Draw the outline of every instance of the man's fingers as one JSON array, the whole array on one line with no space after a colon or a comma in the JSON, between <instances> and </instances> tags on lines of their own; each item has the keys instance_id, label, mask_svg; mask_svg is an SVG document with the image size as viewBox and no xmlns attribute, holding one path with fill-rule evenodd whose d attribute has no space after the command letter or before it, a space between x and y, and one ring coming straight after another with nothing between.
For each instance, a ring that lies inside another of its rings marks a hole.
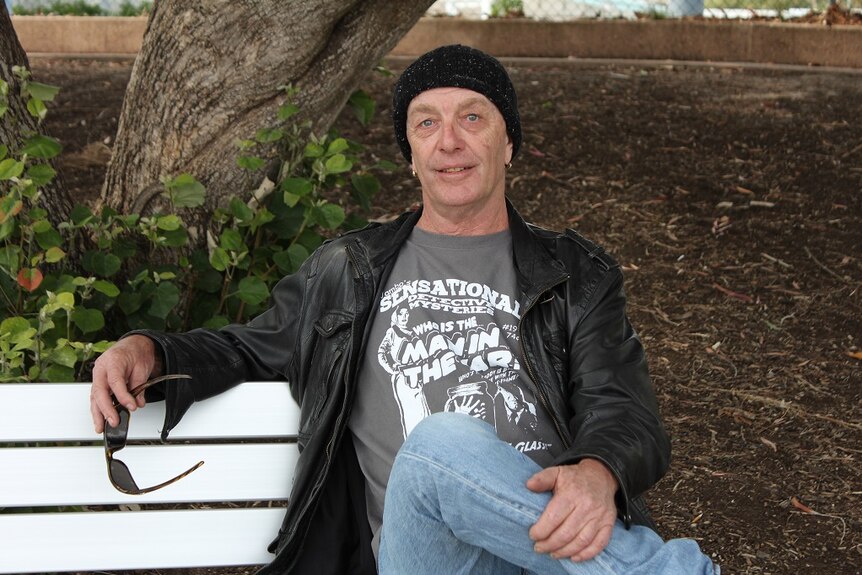
<instances>
[{"instance_id":1,"label":"man's fingers","mask_svg":"<svg viewBox=\"0 0 862 575\"><path fill-rule=\"evenodd\" d=\"M595 557L607 546L610 541L613 525L605 525L596 534L591 543L580 550L573 553L564 552L574 562L586 561Z\"/></svg>"},{"instance_id":2,"label":"man's fingers","mask_svg":"<svg viewBox=\"0 0 862 575\"><path fill-rule=\"evenodd\" d=\"M93 372L93 381L90 394L91 414L96 432L101 433L104 428L104 421L108 420L111 425L118 425L119 419L111 395L115 397L118 403L132 411L145 405L143 394L135 398L128 392L131 388L144 382L155 371L160 370L154 344L150 338L140 335L133 335L121 339L96 360Z\"/></svg>"},{"instance_id":3,"label":"man's fingers","mask_svg":"<svg viewBox=\"0 0 862 575\"><path fill-rule=\"evenodd\" d=\"M552 490L556 483L556 479L558 475L558 468L554 467L550 467L542 470L533 475L527 482L527 488L534 492L544 492Z\"/></svg>"},{"instance_id":4,"label":"man's fingers","mask_svg":"<svg viewBox=\"0 0 862 575\"><path fill-rule=\"evenodd\" d=\"M106 419L112 425L118 424L119 417L113 405L106 383L103 385L97 385L95 380L91 388L90 400L91 413L96 433L101 433L104 429L104 423Z\"/></svg>"},{"instance_id":5,"label":"man's fingers","mask_svg":"<svg viewBox=\"0 0 862 575\"><path fill-rule=\"evenodd\" d=\"M565 528L564 524L574 511L576 506L574 502L564 497L554 497L548 504L536 523L532 526L529 532L529 536L536 542L536 551L542 553L547 553L553 549L561 546L561 544L549 539L553 537L562 528L565 530L571 530L571 528Z\"/></svg>"},{"instance_id":6,"label":"man's fingers","mask_svg":"<svg viewBox=\"0 0 862 575\"><path fill-rule=\"evenodd\" d=\"M596 540L599 532L595 521L583 522L573 515L558 529L552 535L544 544L548 547L547 551L553 558L560 559L578 556L586 551L595 547L601 548Z\"/></svg>"},{"instance_id":7,"label":"man's fingers","mask_svg":"<svg viewBox=\"0 0 862 575\"><path fill-rule=\"evenodd\" d=\"M533 491L553 491L553 495L535 524L531 527L529 535L535 542L535 550L540 553L548 553L557 558L576 558L580 560L594 557L608 544L615 519L615 507L612 495L616 488L615 480L606 481L601 472L596 475L596 466L579 464L575 466L550 467L532 476L526 485ZM597 470L610 474L602 467Z\"/></svg>"}]
</instances>

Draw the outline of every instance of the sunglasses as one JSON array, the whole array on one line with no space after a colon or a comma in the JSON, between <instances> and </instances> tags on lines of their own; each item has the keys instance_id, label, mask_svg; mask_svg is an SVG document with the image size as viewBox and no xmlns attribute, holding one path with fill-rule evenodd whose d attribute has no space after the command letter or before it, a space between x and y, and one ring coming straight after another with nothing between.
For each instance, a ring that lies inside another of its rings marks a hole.
<instances>
[{"instance_id":1,"label":"sunglasses","mask_svg":"<svg viewBox=\"0 0 862 575\"><path fill-rule=\"evenodd\" d=\"M143 494L157 490L176 482L199 468L204 462L200 461L188 470L169 480L154 486L145 488L139 488L126 464L120 460L114 458L114 454L126 447L129 424L131 415L128 409L119 403L114 396L113 404L119 415L119 422L117 426L111 426L106 420L104 430L105 455L109 480L118 491L131 495ZM153 378L130 390L132 396L137 397L145 390L151 386L166 380L175 379L190 379L191 376L184 374L172 374Z\"/></svg>"}]
</instances>

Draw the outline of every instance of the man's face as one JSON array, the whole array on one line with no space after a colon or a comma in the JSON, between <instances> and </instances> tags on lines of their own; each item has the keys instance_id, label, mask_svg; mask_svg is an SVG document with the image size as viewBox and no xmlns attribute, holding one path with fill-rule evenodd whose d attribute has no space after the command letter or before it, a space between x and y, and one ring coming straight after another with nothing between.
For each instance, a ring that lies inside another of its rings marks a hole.
<instances>
[{"instance_id":1,"label":"man's face","mask_svg":"<svg viewBox=\"0 0 862 575\"><path fill-rule=\"evenodd\" d=\"M512 145L507 135L505 121L496 106L482 94L467 89L446 87L433 89L421 93L410 102L407 115L407 136L412 152L412 165L421 182L425 209L444 214L460 209L477 214L485 205L503 200L505 193L505 166L512 158Z\"/></svg>"}]
</instances>

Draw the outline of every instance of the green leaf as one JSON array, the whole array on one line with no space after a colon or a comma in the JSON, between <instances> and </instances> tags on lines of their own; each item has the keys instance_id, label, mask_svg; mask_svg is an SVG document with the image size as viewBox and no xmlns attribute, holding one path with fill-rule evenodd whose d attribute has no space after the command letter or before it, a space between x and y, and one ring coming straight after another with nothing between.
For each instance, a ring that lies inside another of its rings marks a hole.
<instances>
[{"instance_id":1,"label":"green leaf","mask_svg":"<svg viewBox=\"0 0 862 575\"><path fill-rule=\"evenodd\" d=\"M331 156L338 154L345 151L349 149L349 144L345 138L336 138L331 142L327 148L326 155Z\"/></svg>"},{"instance_id":2,"label":"green leaf","mask_svg":"<svg viewBox=\"0 0 862 575\"><path fill-rule=\"evenodd\" d=\"M0 324L0 333L4 334L10 334L13 342L18 338L22 336L28 339L35 334L35 330L31 327L29 322L24 317L14 316L3 320Z\"/></svg>"},{"instance_id":3,"label":"green leaf","mask_svg":"<svg viewBox=\"0 0 862 575\"><path fill-rule=\"evenodd\" d=\"M18 177L23 173L24 168L24 164L12 158L8 158L0 162L0 180L7 180Z\"/></svg>"},{"instance_id":4,"label":"green leaf","mask_svg":"<svg viewBox=\"0 0 862 575\"><path fill-rule=\"evenodd\" d=\"M245 202L236 197L233 197L230 202L229 208L232 215L240 222L246 222L252 219L254 214Z\"/></svg>"},{"instance_id":5,"label":"green leaf","mask_svg":"<svg viewBox=\"0 0 862 575\"><path fill-rule=\"evenodd\" d=\"M52 248L59 247L63 242L61 235L57 230L51 228L47 231L42 233L37 233L35 237L39 246L45 250Z\"/></svg>"},{"instance_id":6,"label":"green leaf","mask_svg":"<svg viewBox=\"0 0 862 575\"><path fill-rule=\"evenodd\" d=\"M10 220L20 212L23 207L23 202L18 198L13 195L9 195L0 198L0 222L5 222Z\"/></svg>"},{"instance_id":7,"label":"green leaf","mask_svg":"<svg viewBox=\"0 0 862 575\"><path fill-rule=\"evenodd\" d=\"M252 224L253 229L257 229L257 228L266 224L274 220L276 216L272 212L265 208L261 208L255 215Z\"/></svg>"},{"instance_id":8,"label":"green leaf","mask_svg":"<svg viewBox=\"0 0 862 575\"><path fill-rule=\"evenodd\" d=\"M8 149L6 145L0 144L0 160L1 160L5 159L8 153ZM2 110L0 110L0 117L2 117Z\"/></svg>"},{"instance_id":9,"label":"green leaf","mask_svg":"<svg viewBox=\"0 0 862 575\"><path fill-rule=\"evenodd\" d=\"M71 211L70 218L75 226L82 226L89 222L94 216L94 215L90 208L81 204L76 204Z\"/></svg>"},{"instance_id":10,"label":"green leaf","mask_svg":"<svg viewBox=\"0 0 862 575\"><path fill-rule=\"evenodd\" d=\"M27 178L33 181L34 184L38 186L42 186L50 182L56 176L56 172L50 165L44 164L34 164L27 171Z\"/></svg>"},{"instance_id":11,"label":"green leaf","mask_svg":"<svg viewBox=\"0 0 862 575\"><path fill-rule=\"evenodd\" d=\"M96 280L93 284L93 288L97 291L111 298L116 298L120 294L120 290L114 283L104 280Z\"/></svg>"},{"instance_id":12,"label":"green leaf","mask_svg":"<svg viewBox=\"0 0 862 575\"><path fill-rule=\"evenodd\" d=\"M103 328L105 324L104 316L100 310L77 307L72 314L72 322L80 329L82 333L90 333L95 332Z\"/></svg>"},{"instance_id":13,"label":"green leaf","mask_svg":"<svg viewBox=\"0 0 862 575\"><path fill-rule=\"evenodd\" d=\"M21 248L15 244L0 248L0 268L7 271L9 274L14 276L17 272L19 268L19 260L21 252Z\"/></svg>"},{"instance_id":14,"label":"green leaf","mask_svg":"<svg viewBox=\"0 0 862 575\"><path fill-rule=\"evenodd\" d=\"M203 184L198 181L190 174L186 173L182 173L175 178L164 181L165 188L169 195L173 204L177 208L191 208L198 207L204 204L206 190Z\"/></svg>"},{"instance_id":15,"label":"green leaf","mask_svg":"<svg viewBox=\"0 0 862 575\"><path fill-rule=\"evenodd\" d=\"M218 315L213 317L205 322L202 327L210 329L219 329L226 326L230 324L229 319L222 315Z\"/></svg>"},{"instance_id":16,"label":"green leaf","mask_svg":"<svg viewBox=\"0 0 862 575\"><path fill-rule=\"evenodd\" d=\"M189 237L186 229L182 227L175 230L168 230L163 232L162 236L164 240L163 246L167 247L174 247L172 248L187 246Z\"/></svg>"},{"instance_id":17,"label":"green leaf","mask_svg":"<svg viewBox=\"0 0 862 575\"><path fill-rule=\"evenodd\" d=\"M252 171L258 170L265 166L266 162L262 158L255 156L240 156L236 158L236 163L240 168Z\"/></svg>"},{"instance_id":18,"label":"green leaf","mask_svg":"<svg viewBox=\"0 0 862 575\"><path fill-rule=\"evenodd\" d=\"M278 110L277 116L279 121L284 121L288 119L294 115L299 112L300 108L292 103L287 103L280 106Z\"/></svg>"},{"instance_id":19,"label":"green leaf","mask_svg":"<svg viewBox=\"0 0 862 575\"><path fill-rule=\"evenodd\" d=\"M45 253L45 261L48 263L55 263L60 261L64 258L66 254L64 250L59 247L52 247L47 249Z\"/></svg>"},{"instance_id":20,"label":"green leaf","mask_svg":"<svg viewBox=\"0 0 862 575\"><path fill-rule=\"evenodd\" d=\"M234 141L234 145L241 151L245 151L252 148L258 144L254 140L246 139L239 139Z\"/></svg>"},{"instance_id":21,"label":"green leaf","mask_svg":"<svg viewBox=\"0 0 862 575\"><path fill-rule=\"evenodd\" d=\"M16 228L15 221L14 219L0 219L0 236L0 240L3 240L10 236Z\"/></svg>"},{"instance_id":22,"label":"green leaf","mask_svg":"<svg viewBox=\"0 0 862 575\"><path fill-rule=\"evenodd\" d=\"M326 203L319 206L315 206L313 213L314 220L323 228L331 230L337 229L344 221L345 215L344 211L338 204Z\"/></svg>"},{"instance_id":23,"label":"green leaf","mask_svg":"<svg viewBox=\"0 0 862 575\"><path fill-rule=\"evenodd\" d=\"M46 136L37 134L26 140L22 152L33 158L49 159L58 155L62 149L61 144L56 139Z\"/></svg>"},{"instance_id":24,"label":"green leaf","mask_svg":"<svg viewBox=\"0 0 862 575\"><path fill-rule=\"evenodd\" d=\"M312 182L306 178L290 177L292 178L285 178L281 184L282 190L283 190L297 196L304 196L312 192L313 188Z\"/></svg>"},{"instance_id":25,"label":"green leaf","mask_svg":"<svg viewBox=\"0 0 862 575\"><path fill-rule=\"evenodd\" d=\"M223 276L215 270L211 268L202 272L196 277L195 288L206 293L216 293L221 289L223 282Z\"/></svg>"},{"instance_id":26,"label":"green leaf","mask_svg":"<svg viewBox=\"0 0 862 575\"><path fill-rule=\"evenodd\" d=\"M283 138L284 134L282 130L275 128L263 128L265 129L258 130L255 135L255 140L258 142L263 144L277 141Z\"/></svg>"},{"instance_id":27,"label":"green leaf","mask_svg":"<svg viewBox=\"0 0 862 575\"><path fill-rule=\"evenodd\" d=\"M266 285L260 278L254 276L250 276L242 279L239 283L237 296L243 301L252 305L258 305L266 301L269 296L269 291Z\"/></svg>"},{"instance_id":28,"label":"green leaf","mask_svg":"<svg viewBox=\"0 0 862 575\"><path fill-rule=\"evenodd\" d=\"M117 301L120 308L127 317L132 315L140 309L143 303L143 298L142 294L135 292L127 292L122 293L118 298Z\"/></svg>"},{"instance_id":29,"label":"green leaf","mask_svg":"<svg viewBox=\"0 0 862 575\"><path fill-rule=\"evenodd\" d=\"M180 298L180 294L179 290L175 284L171 282L162 282L157 287L151 304L148 311L150 315L163 319L165 319L171 311L179 302Z\"/></svg>"},{"instance_id":30,"label":"green leaf","mask_svg":"<svg viewBox=\"0 0 862 575\"><path fill-rule=\"evenodd\" d=\"M310 158L315 158L323 156L325 151L323 147L319 144L312 142L306 144L304 153L305 157Z\"/></svg>"},{"instance_id":31,"label":"green leaf","mask_svg":"<svg viewBox=\"0 0 862 575\"><path fill-rule=\"evenodd\" d=\"M222 272L226 270L230 264L230 259L227 253L223 248L217 247L212 250L209 259L210 265L216 270Z\"/></svg>"},{"instance_id":32,"label":"green leaf","mask_svg":"<svg viewBox=\"0 0 862 575\"><path fill-rule=\"evenodd\" d=\"M224 249L238 252L242 251L245 247L242 236L236 229L231 228L227 228L220 234L219 243L220 247Z\"/></svg>"},{"instance_id":33,"label":"green leaf","mask_svg":"<svg viewBox=\"0 0 862 575\"><path fill-rule=\"evenodd\" d=\"M325 166L327 173L332 174L342 173L352 169L352 163L342 154L338 153L328 158L325 163Z\"/></svg>"},{"instance_id":34,"label":"green leaf","mask_svg":"<svg viewBox=\"0 0 862 575\"><path fill-rule=\"evenodd\" d=\"M179 229L182 223L179 217L173 214L162 216L157 217L157 225L158 229L165 231L173 231Z\"/></svg>"},{"instance_id":35,"label":"green leaf","mask_svg":"<svg viewBox=\"0 0 862 575\"><path fill-rule=\"evenodd\" d=\"M35 233L44 233L49 231L53 229L52 224L46 219L40 219L32 222L32 228ZM31 219L34 215L31 210L30 215Z\"/></svg>"},{"instance_id":36,"label":"green leaf","mask_svg":"<svg viewBox=\"0 0 862 575\"><path fill-rule=\"evenodd\" d=\"M281 185L283 192L283 200L286 205L290 207L296 206L302 198L313 192L314 187L311 181L305 178L286 178Z\"/></svg>"},{"instance_id":37,"label":"green leaf","mask_svg":"<svg viewBox=\"0 0 862 575\"><path fill-rule=\"evenodd\" d=\"M118 272L121 266L121 260L115 255L111 253L107 253L100 251L92 251L86 253L82 259L82 263L85 270L95 275L103 277L109 277Z\"/></svg>"},{"instance_id":38,"label":"green leaf","mask_svg":"<svg viewBox=\"0 0 862 575\"><path fill-rule=\"evenodd\" d=\"M370 200L379 192L380 186L380 182L375 176L368 174L354 174L351 178L351 183L355 192L354 197L361 207L367 211L371 209Z\"/></svg>"},{"instance_id":39,"label":"green leaf","mask_svg":"<svg viewBox=\"0 0 862 575\"><path fill-rule=\"evenodd\" d=\"M75 371L73 367L67 367L56 364L51 364L42 371L37 373L32 379L38 379L50 382L58 383L74 381L75 375Z\"/></svg>"},{"instance_id":40,"label":"green leaf","mask_svg":"<svg viewBox=\"0 0 862 575\"><path fill-rule=\"evenodd\" d=\"M288 274L296 272L304 261L308 258L309 254L308 250L304 246L297 244L293 244L286 250L280 251L273 255L273 260L283 274Z\"/></svg>"},{"instance_id":41,"label":"green leaf","mask_svg":"<svg viewBox=\"0 0 862 575\"><path fill-rule=\"evenodd\" d=\"M376 103L368 94L361 90L356 90L350 97L348 102L358 120L363 126L367 126L373 117L376 109Z\"/></svg>"},{"instance_id":42,"label":"green leaf","mask_svg":"<svg viewBox=\"0 0 862 575\"><path fill-rule=\"evenodd\" d=\"M397 170L399 166L395 163L388 160L382 160L376 164L374 168L386 171L393 171Z\"/></svg>"},{"instance_id":43,"label":"green leaf","mask_svg":"<svg viewBox=\"0 0 862 575\"><path fill-rule=\"evenodd\" d=\"M35 82L29 82L27 86L27 90L30 94L33 97L43 101L52 101L56 95L60 90L60 88L56 86Z\"/></svg>"},{"instance_id":44,"label":"green leaf","mask_svg":"<svg viewBox=\"0 0 862 575\"><path fill-rule=\"evenodd\" d=\"M32 98L27 101L26 107L31 116L38 118L39 120L43 120L47 114L47 109L43 102L36 98Z\"/></svg>"}]
</instances>

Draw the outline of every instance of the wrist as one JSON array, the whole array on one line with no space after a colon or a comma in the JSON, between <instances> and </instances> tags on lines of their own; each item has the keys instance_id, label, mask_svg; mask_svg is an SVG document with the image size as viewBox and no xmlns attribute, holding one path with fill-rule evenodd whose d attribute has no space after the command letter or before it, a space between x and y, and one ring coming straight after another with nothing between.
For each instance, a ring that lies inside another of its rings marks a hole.
<instances>
[{"instance_id":1,"label":"wrist","mask_svg":"<svg viewBox=\"0 0 862 575\"><path fill-rule=\"evenodd\" d=\"M612 493L616 493L619 488L619 484L616 477L609 467L598 459L586 458L581 460L578 464L583 470L588 472L596 477L611 489Z\"/></svg>"}]
</instances>

